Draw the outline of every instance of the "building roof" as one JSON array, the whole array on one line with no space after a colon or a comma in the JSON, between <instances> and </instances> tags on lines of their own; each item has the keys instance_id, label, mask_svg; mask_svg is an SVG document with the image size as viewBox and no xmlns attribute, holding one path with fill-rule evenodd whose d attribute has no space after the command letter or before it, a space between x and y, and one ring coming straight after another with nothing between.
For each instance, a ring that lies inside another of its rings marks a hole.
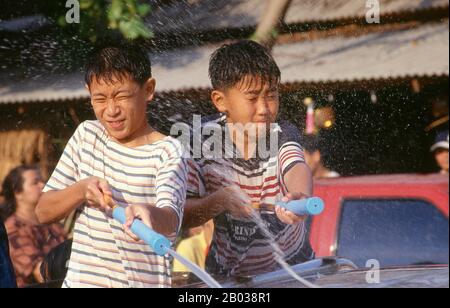
<instances>
[{"instance_id":1,"label":"building roof","mask_svg":"<svg viewBox=\"0 0 450 308\"><path fill-rule=\"evenodd\" d=\"M48 18L47 18L42 15L32 15L30 16L26 16L12 19L8 20L0 20L0 31L21 33L34 31L44 26L51 24Z\"/></svg>"},{"instance_id":2,"label":"building roof","mask_svg":"<svg viewBox=\"0 0 450 308\"><path fill-rule=\"evenodd\" d=\"M273 54L281 69L283 83L307 83L349 81L414 77L449 76L449 23L447 21L439 24L429 24L410 29L380 32L354 37L338 37L278 45L274 47ZM150 55L153 65L153 73L157 80L157 92L168 92L195 89L208 89L210 85L208 74L209 57L219 45L211 45L163 52ZM70 100L88 97L81 73L61 76L41 76L37 79L20 82L10 82L3 80L0 84L0 103L17 103L47 101Z\"/></svg>"},{"instance_id":3,"label":"building roof","mask_svg":"<svg viewBox=\"0 0 450 308\"><path fill-rule=\"evenodd\" d=\"M158 7L150 15L147 20L150 27L157 33L165 33L197 31L201 32L222 29L249 27L255 27L261 19L266 8L268 0L177 0L168 5ZM293 0L287 12L285 19L286 24L333 21L344 19L359 19L364 17L367 11L366 0ZM448 8L450 0L379 0L381 17L393 14L409 13L438 8Z\"/></svg>"},{"instance_id":4,"label":"building roof","mask_svg":"<svg viewBox=\"0 0 450 308\"><path fill-rule=\"evenodd\" d=\"M167 34L175 32L206 31L234 28L255 27L262 17L267 5L268 0L175 0L166 5L153 5L153 10L146 20L149 26L158 34L163 33ZM365 17L367 10L366 6L367 0L292 0L285 18L285 24L335 21L345 19L359 19ZM380 4L381 17L393 14L412 13L432 9L444 9L449 7L449 0L377 0ZM0 20L0 31L16 32L33 31L43 26L52 24L49 19L41 15L32 15L6 20ZM150 3L160 2L158 0L150 0Z\"/></svg>"},{"instance_id":5,"label":"building roof","mask_svg":"<svg viewBox=\"0 0 450 308\"><path fill-rule=\"evenodd\" d=\"M415 76L449 75L449 26L448 22L443 24L419 27L414 29L374 33L363 36L351 38L334 38L282 45L275 48L274 53L283 74L283 82L299 82L347 81L358 80L397 78Z\"/></svg>"}]
</instances>

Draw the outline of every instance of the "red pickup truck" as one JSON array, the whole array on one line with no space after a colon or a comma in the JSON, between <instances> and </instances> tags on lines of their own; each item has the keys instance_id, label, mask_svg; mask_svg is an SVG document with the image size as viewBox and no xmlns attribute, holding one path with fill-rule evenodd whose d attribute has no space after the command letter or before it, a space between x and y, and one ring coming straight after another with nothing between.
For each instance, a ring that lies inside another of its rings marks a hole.
<instances>
[{"instance_id":1,"label":"red pickup truck","mask_svg":"<svg viewBox=\"0 0 450 308\"><path fill-rule=\"evenodd\" d=\"M382 175L373 176L342 178L321 180L316 183L315 190L315 195L320 197L325 201L326 209L322 214L312 218L310 239L318 257L338 256L352 260L359 267L365 267L368 260L373 259L377 260L381 267L428 264L449 264L449 177L442 175Z\"/></svg>"}]
</instances>

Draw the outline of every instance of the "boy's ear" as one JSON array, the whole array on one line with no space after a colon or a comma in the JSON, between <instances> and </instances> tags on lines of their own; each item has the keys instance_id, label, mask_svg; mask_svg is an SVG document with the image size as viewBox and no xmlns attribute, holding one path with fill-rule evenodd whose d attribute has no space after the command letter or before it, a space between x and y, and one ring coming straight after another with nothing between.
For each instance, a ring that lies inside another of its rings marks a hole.
<instances>
[{"instance_id":1,"label":"boy's ear","mask_svg":"<svg viewBox=\"0 0 450 308\"><path fill-rule=\"evenodd\" d=\"M156 84L156 80L153 78L149 78L145 83L143 86L144 86L147 103L153 99L155 92Z\"/></svg>"},{"instance_id":2,"label":"boy's ear","mask_svg":"<svg viewBox=\"0 0 450 308\"><path fill-rule=\"evenodd\" d=\"M217 110L222 113L226 113L227 111L226 105L225 102L225 96L223 92L216 90L214 90L211 94L211 99Z\"/></svg>"}]
</instances>

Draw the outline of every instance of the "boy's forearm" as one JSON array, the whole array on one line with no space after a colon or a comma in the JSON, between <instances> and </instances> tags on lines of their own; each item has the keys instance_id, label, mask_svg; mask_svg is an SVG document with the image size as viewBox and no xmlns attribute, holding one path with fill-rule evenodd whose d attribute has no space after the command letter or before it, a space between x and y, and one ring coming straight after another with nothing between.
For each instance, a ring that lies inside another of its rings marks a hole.
<instances>
[{"instance_id":1,"label":"boy's forearm","mask_svg":"<svg viewBox=\"0 0 450 308\"><path fill-rule=\"evenodd\" d=\"M84 186L84 182L81 181L63 190L57 191L50 191L43 194L39 201L35 211L38 219L40 223L47 224L56 222L66 217L75 209L85 202Z\"/></svg>"},{"instance_id":2,"label":"boy's forearm","mask_svg":"<svg viewBox=\"0 0 450 308\"><path fill-rule=\"evenodd\" d=\"M153 230L156 232L166 236L171 236L177 231L178 227L179 219L177 215L173 209L168 207L163 208L159 208L152 206L149 208L150 212L151 221Z\"/></svg>"},{"instance_id":3,"label":"boy's forearm","mask_svg":"<svg viewBox=\"0 0 450 308\"><path fill-rule=\"evenodd\" d=\"M313 192L313 183L312 174L310 168L304 163L300 163L295 165L292 169L287 172L284 177L284 181L287 189L290 193L301 193L308 196L312 196Z\"/></svg>"},{"instance_id":4,"label":"boy's forearm","mask_svg":"<svg viewBox=\"0 0 450 308\"><path fill-rule=\"evenodd\" d=\"M213 194L203 198L191 198L187 199L186 203L184 216L183 223L183 227L187 228L191 228L203 225L210 220L214 218L220 214L224 211L220 204L222 203L218 199L218 195Z\"/></svg>"}]
</instances>

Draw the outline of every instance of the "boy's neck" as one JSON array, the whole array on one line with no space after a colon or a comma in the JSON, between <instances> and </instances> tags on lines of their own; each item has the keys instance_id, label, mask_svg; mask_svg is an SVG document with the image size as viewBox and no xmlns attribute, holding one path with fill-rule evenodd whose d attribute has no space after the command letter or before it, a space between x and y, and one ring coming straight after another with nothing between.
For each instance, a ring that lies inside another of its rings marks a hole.
<instances>
[{"instance_id":1,"label":"boy's neck","mask_svg":"<svg viewBox=\"0 0 450 308\"><path fill-rule=\"evenodd\" d=\"M122 145L130 148L134 148L145 145L152 144L165 138L165 136L156 131L147 121L143 126L125 140L115 140Z\"/></svg>"}]
</instances>

